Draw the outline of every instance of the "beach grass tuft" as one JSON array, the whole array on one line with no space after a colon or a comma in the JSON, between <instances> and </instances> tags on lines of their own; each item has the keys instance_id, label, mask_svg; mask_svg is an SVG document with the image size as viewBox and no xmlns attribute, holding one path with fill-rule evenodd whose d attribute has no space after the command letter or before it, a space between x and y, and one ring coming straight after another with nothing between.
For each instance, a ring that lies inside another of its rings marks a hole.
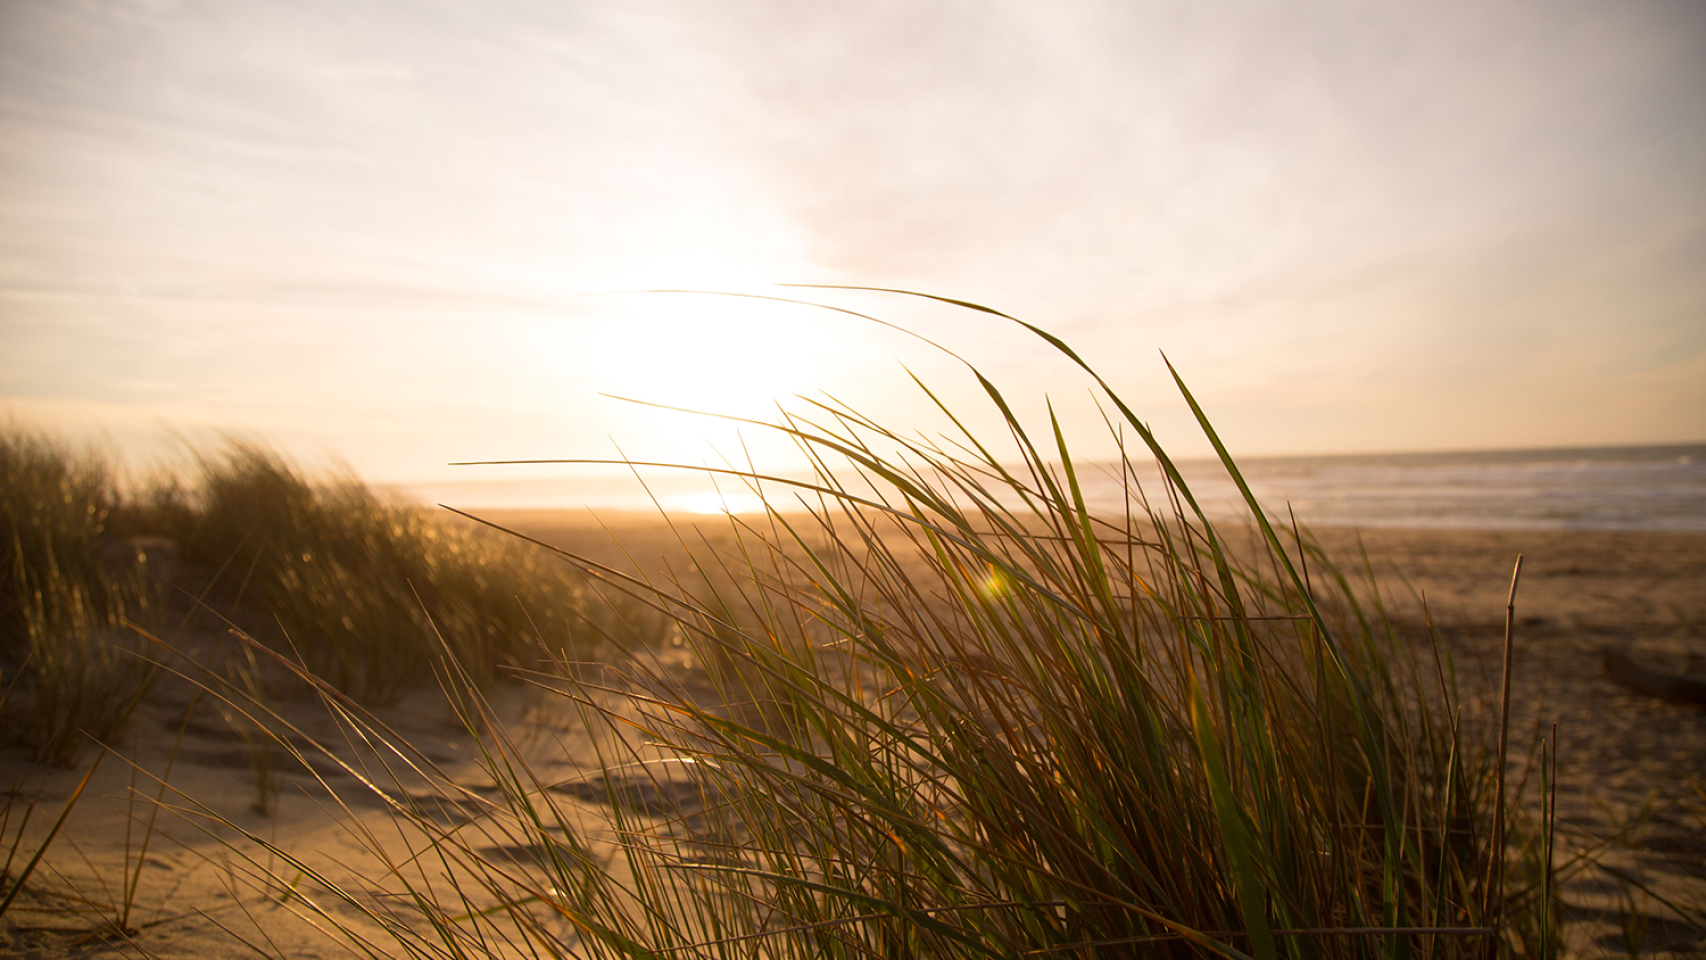
<instances>
[{"instance_id":1,"label":"beach grass tuft","mask_svg":"<svg viewBox=\"0 0 1706 960\"><path fill-rule=\"evenodd\" d=\"M559 561L460 520L385 500L346 474L312 478L263 445L235 439L194 453L194 470L124 486L109 458L15 426L0 434L0 539L8 548L0 582L0 683L6 687L7 738L24 744L39 762L71 766L91 743L108 741L144 698L171 649L146 639L153 634L173 644L192 621L214 636L237 624L363 703L388 703L432 680L436 663L448 654L482 686L498 681L500 667L529 666L543 649L562 653L597 646L603 633L633 634L633 616L619 623L590 610L584 577ZM264 675L244 673L257 696L264 692ZM214 659L252 655L228 644Z\"/></svg>"},{"instance_id":2,"label":"beach grass tuft","mask_svg":"<svg viewBox=\"0 0 1706 960\"><path fill-rule=\"evenodd\" d=\"M431 515L411 505L388 502L349 474L311 478L266 447L240 439L197 455L197 475L187 488L162 486L146 507L157 527L176 540L186 561L219 572L208 593L217 608L261 611L248 625L251 632L300 658L312 672L364 703L389 703L433 678L434 663L448 651L483 684L494 681L499 665L517 666L539 645L562 648L594 632L577 615L583 605L579 577L562 565L450 518Z\"/></svg>"},{"instance_id":3,"label":"beach grass tuft","mask_svg":"<svg viewBox=\"0 0 1706 960\"><path fill-rule=\"evenodd\" d=\"M717 695L694 694L656 649L636 648L597 672L565 659L525 675L581 718L601 768L571 782L552 782L499 725L474 671L446 672L497 793L475 796L439 770L440 786L478 811L456 829L400 802L420 847L375 884L408 916L332 886L323 892L366 914L406 956L815 957L987 956L1458 957L1556 953L1549 863L1519 867L1542 835L1496 802L1504 777L1488 726L1466 717L1441 646L1400 631L1375 587L1341 571L1303 530L1265 515L1182 378L1178 385L1252 509L1246 529L1212 523L1143 421L1065 342L1025 325L1090 373L1108 406L1128 493L1121 516L1092 515L1081 493L1082 465L1060 423L1023 424L995 383L970 370L1005 426L1000 441L966 431L934 441L914 439L834 402L813 403L777 423L818 468L810 481L745 476L757 497L808 497L811 511L727 519L734 547L695 553L696 579L654 583L563 553L611 591L665 614ZM386 741L387 730L305 671L365 740ZM1136 460L1154 459L1164 480L1153 490L1137 484ZM590 799L608 805L606 824L590 828L579 810Z\"/></svg>"},{"instance_id":4,"label":"beach grass tuft","mask_svg":"<svg viewBox=\"0 0 1706 960\"><path fill-rule=\"evenodd\" d=\"M105 742L126 721L154 679L153 664L136 655L139 638L123 624L127 618L147 622L157 599L144 570L102 554L117 499L113 468L97 451L73 449L42 435L15 429L0 434L0 541L9 547L7 568L0 577L0 665L8 689L9 725L39 763L72 766L90 743Z\"/></svg>"}]
</instances>

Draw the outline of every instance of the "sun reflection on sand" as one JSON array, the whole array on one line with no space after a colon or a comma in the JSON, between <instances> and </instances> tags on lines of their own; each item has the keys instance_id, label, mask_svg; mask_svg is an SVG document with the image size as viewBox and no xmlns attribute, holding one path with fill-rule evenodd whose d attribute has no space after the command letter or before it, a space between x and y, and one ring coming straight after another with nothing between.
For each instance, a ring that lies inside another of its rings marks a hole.
<instances>
[{"instance_id":1,"label":"sun reflection on sand","mask_svg":"<svg viewBox=\"0 0 1706 960\"><path fill-rule=\"evenodd\" d=\"M760 498L747 494L739 494L706 493L682 496L674 499L674 504L677 508L695 514L707 515L712 514L737 514L761 512L764 508L764 503Z\"/></svg>"}]
</instances>

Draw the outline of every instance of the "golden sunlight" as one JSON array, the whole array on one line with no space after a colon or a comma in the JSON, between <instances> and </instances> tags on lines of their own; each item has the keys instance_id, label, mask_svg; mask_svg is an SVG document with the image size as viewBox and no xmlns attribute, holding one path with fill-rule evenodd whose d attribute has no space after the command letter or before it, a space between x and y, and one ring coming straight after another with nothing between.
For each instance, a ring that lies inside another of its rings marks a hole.
<instances>
[{"instance_id":1,"label":"golden sunlight","mask_svg":"<svg viewBox=\"0 0 1706 960\"><path fill-rule=\"evenodd\" d=\"M712 493L685 495L674 499L673 505L682 510L695 514L705 515L718 514L739 514L761 512L764 508L764 503L759 497L749 494L723 493Z\"/></svg>"},{"instance_id":2,"label":"golden sunlight","mask_svg":"<svg viewBox=\"0 0 1706 960\"><path fill-rule=\"evenodd\" d=\"M619 308L608 313L593 335L588 375L596 391L623 398L717 414L772 420L775 404L795 394L819 392L828 385L823 381L835 344L824 325L762 301L704 295L649 293L623 297Z\"/></svg>"}]
</instances>

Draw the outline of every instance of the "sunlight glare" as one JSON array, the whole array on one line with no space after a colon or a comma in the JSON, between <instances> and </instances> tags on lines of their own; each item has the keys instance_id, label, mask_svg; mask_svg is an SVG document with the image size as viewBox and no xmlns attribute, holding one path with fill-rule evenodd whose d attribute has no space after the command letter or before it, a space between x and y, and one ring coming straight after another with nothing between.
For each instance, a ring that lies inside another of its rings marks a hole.
<instances>
[{"instance_id":1,"label":"sunlight glare","mask_svg":"<svg viewBox=\"0 0 1706 960\"><path fill-rule=\"evenodd\" d=\"M710 493L687 495L675 498L675 506L690 513L705 515L718 514L738 514L763 512L765 503L758 497L748 494L726 494Z\"/></svg>"},{"instance_id":2,"label":"sunlight glare","mask_svg":"<svg viewBox=\"0 0 1706 960\"><path fill-rule=\"evenodd\" d=\"M596 390L609 395L711 413L771 419L775 404L799 393L816 393L826 386L822 381L835 346L822 324L761 301L691 294L643 293L624 297L604 318L594 338L589 375Z\"/></svg>"}]
</instances>

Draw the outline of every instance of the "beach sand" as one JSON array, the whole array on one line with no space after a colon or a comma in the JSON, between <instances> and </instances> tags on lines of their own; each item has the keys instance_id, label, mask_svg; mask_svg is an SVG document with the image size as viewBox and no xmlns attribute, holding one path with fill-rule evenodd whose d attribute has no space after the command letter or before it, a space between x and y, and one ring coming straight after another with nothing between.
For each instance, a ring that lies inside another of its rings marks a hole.
<instances>
[{"instance_id":1,"label":"beach sand","mask_svg":"<svg viewBox=\"0 0 1706 960\"><path fill-rule=\"evenodd\" d=\"M1403 630L1420 631L1420 596L1465 679L1466 709L1488 704L1496 688L1512 564L1526 555L1516 605L1512 768L1522 773L1530 744L1558 723L1560 858L1649 806L1647 822L1605 857L1607 863L1642 879L1653 892L1636 900L1649 915L1647 949L1702 956L1706 939L1664 901L1706 922L1706 799L1692 792L1706 771L1706 709L1659 702L1614 685L1600 670L1601 648L1622 649L1653 669L1706 676L1706 534L1320 529L1314 533L1343 566L1354 567L1365 553ZM268 817L255 812L254 756L227 717L204 701L184 725L191 695L186 685L166 683L100 767L25 891L0 923L0 954L29 957L349 956L349 952L303 919L306 894L339 917L354 917L300 876L309 869L354 888L377 864L353 830L370 829L395 856L422 845L422 837L397 829L384 806L355 787L356 778L324 761L315 764L350 805L340 810L306 773L277 757L277 806ZM707 517L672 529L653 517L592 517L568 510L487 513L492 521L617 568L655 577L688 574L691 562L681 544L731 543L728 519ZM594 764L591 742L543 694L505 685L496 697L501 719L520 730L545 778L571 779ZM489 795L491 784L437 691L425 691L378 714L474 795ZM37 803L10 867L16 874L84 773L37 767L11 748L0 753L0 787L10 788L12 817L0 839L10 847L24 807ZM1578 876L1564 891L1577 927L1572 954L1621 956L1618 886L1604 873ZM337 742L340 735L309 697L273 703L309 736ZM442 803L450 823L464 801L438 785L406 778L400 792L418 803ZM595 792L562 800L596 834L602 808ZM130 899L129 934L102 936ZM340 745L336 751L359 769L379 756ZM162 794L157 780L170 763L169 787ZM259 879L267 869L285 882Z\"/></svg>"}]
</instances>

